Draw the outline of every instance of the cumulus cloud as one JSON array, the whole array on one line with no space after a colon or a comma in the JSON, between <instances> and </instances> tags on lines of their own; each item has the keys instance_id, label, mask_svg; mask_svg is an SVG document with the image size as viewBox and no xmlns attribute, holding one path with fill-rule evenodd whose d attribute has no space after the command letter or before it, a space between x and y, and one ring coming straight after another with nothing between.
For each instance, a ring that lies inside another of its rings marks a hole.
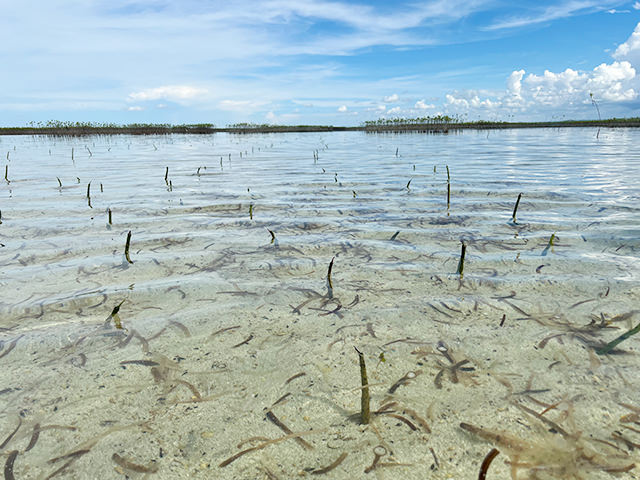
<instances>
[{"instance_id":1,"label":"cumulus cloud","mask_svg":"<svg viewBox=\"0 0 640 480\"><path fill-rule=\"evenodd\" d=\"M458 112L466 112L470 111L503 113L515 110L531 113L559 109L570 112L591 103L591 93L596 100L620 104L637 99L639 91L636 70L627 60L610 63L602 63L590 71L580 71L568 68L561 72L544 71L541 75L533 73L526 75L524 70L514 70L506 80L507 88L501 92L485 92L471 91L457 92L446 95L446 104Z\"/></svg>"},{"instance_id":2,"label":"cumulus cloud","mask_svg":"<svg viewBox=\"0 0 640 480\"><path fill-rule=\"evenodd\" d=\"M131 112L138 111L143 111L144 109L143 107L139 106L129 106L127 109L127 111L133 111Z\"/></svg>"},{"instance_id":3,"label":"cumulus cloud","mask_svg":"<svg viewBox=\"0 0 640 480\"><path fill-rule=\"evenodd\" d=\"M207 94L207 89L184 85L170 85L153 88L131 93L129 95L129 99L135 101L168 100L178 102L196 99Z\"/></svg>"},{"instance_id":4,"label":"cumulus cloud","mask_svg":"<svg viewBox=\"0 0 640 480\"><path fill-rule=\"evenodd\" d=\"M343 105L338 108L338 112L344 113L348 111L348 109L346 105Z\"/></svg>"},{"instance_id":5,"label":"cumulus cloud","mask_svg":"<svg viewBox=\"0 0 640 480\"><path fill-rule=\"evenodd\" d=\"M507 90L510 94L520 98L522 86L521 82L523 77L525 73L525 70L516 70L518 71L513 71L507 80Z\"/></svg>"},{"instance_id":6,"label":"cumulus cloud","mask_svg":"<svg viewBox=\"0 0 640 480\"><path fill-rule=\"evenodd\" d=\"M435 105L425 103L425 101L424 99L416 102L414 106L415 109L424 110L428 109L435 108Z\"/></svg>"},{"instance_id":7,"label":"cumulus cloud","mask_svg":"<svg viewBox=\"0 0 640 480\"><path fill-rule=\"evenodd\" d=\"M633 6L634 9L636 10L640 10L640 2L636 1Z\"/></svg>"},{"instance_id":8,"label":"cumulus cloud","mask_svg":"<svg viewBox=\"0 0 640 480\"><path fill-rule=\"evenodd\" d=\"M613 55L616 60L628 60L634 65L640 67L640 23L638 23L633 32L628 39L617 47Z\"/></svg>"},{"instance_id":9,"label":"cumulus cloud","mask_svg":"<svg viewBox=\"0 0 640 480\"><path fill-rule=\"evenodd\" d=\"M399 96L398 95L394 93L392 95L384 97L383 101L386 103L394 103L398 101L399 100Z\"/></svg>"}]
</instances>

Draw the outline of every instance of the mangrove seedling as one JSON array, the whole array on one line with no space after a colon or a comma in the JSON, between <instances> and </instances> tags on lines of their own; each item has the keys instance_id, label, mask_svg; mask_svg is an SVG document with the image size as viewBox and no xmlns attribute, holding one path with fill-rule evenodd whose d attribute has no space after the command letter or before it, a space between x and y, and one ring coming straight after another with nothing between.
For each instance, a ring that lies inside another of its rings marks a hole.
<instances>
[{"instance_id":1,"label":"mangrove seedling","mask_svg":"<svg viewBox=\"0 0 640 480\"><path fill-rule=\"evenodd\" d=\"M496 456L500 453L496 448L492 448L490 452L486 455L481 465L480 472L477 480L485 480L489 467L493 461Z\"/></svg>"},{"instance_id":2,"label":"mangrove seedling","mask_svg":"<svg viewBox=\"0 0 640 480\"><path fill-rule=\"evenodd\" d=\"M60 177L56 177L59 185L59 189L63 189L61 188L63 187L60 179L58 178Z\"/></svg>"},{"instance_id":3,"label":"mangrove seedling","mask_svg":"<svg viewBox=\"0 0 640 480\"><path fill-rule=\"evenodd\" d=\"M131 264L134 262L130 259L130 257L129 253L131 236L132 232L130 231L129 231L127 237L125 247L125 257L128 263Z\"/></svg>"},{"instance_id":4,"label":"mangrove seedling","mask_svg":"<svg viewBox=\"0 0 640 480\"><path fill-rule=\"evenodd\" d=\"M164 175L165 182L167 186L169 185L168 176L169 167L167 165L165 172L165 177Z\"/></svg>"},{"instance_id":5,"label":"mangrove seedling","mask_svg":"<svg viewBox=\"0 0 640 480\"><path fill-rule=\"evenodd\" d=\"M551 248L552 253L553 251L553 243L555 239L555 233L553 233L550 238L547 245L543 251L541 255L544 256L546 256Z\"/></svg>"},{"instance_id":6,"label":"mangrove seedling","mask_svg":"<svg viewBox=\"0 0 640 480\"><path fill-rule=\"evenodd\" d=\"M327 291L328 289L327 297L329 298L333 298L333 288L331 276L332 270L333 265L335 257L333 257L329 265L327 275Z\"/></svg>"},{"instance_id":7,"label":"mangrove seedling","mask_svg":"<svg viewBox=\"0 0 640 480\"><path fill-rule=\"evenodd\" d=\"M390 239L390 241L395 241L400 232L401 231L396 231L392 236Z\"/></svg>"},{"instance_id":8,"label":"mangrove seedling","mask_svg":"<svg viewBox=\"0 0 640 480\"><path fill-rule=\"evenodd\" d=\"M447 210L449 210L450 206L450 183L447 183Z\"/></svg>"},{"instance_id":9,"label":"mangrove seedling","mask_svg":"<svg viewBox=\"0 0 640 480\"><path fill-rule=\"evenodd\" d=\"M365 425L369 424L370 418L370 399L368 381L365 360L364 355L355 347L354 347L359 357L360 373L362 390L361 388L361 411L360 413L361 423Z\"/></svg>"},{"instance_id":10,"label":"mangrove seedling","mask_svg":"<svg viewBox=\"0 0 640 480\"><path fill-rule=\"evenodd\" d=\"M592 103L596 108L598 116L599 121L601 121L601 117L599 108L598 104L595 100L592 92L590 92L590 98ZM600 127L598 127L596 138L597 139L599 139Z\"/></svg>"},{"instance_id":11,"label":"mangrove seedling","mask_svg":"<svg viewBox=\"0 0 640 480\"><path fill-rule=\"evenodd\" d=\"M610 353L618 344L632 336L640 332L640 322L638 325L624 333L612 341L608 343L604 346L595 350L598 355L604 355Z\"/></svg>"},{"instance_id":12,"label":"mangrove seedling","mask_svg":"<svg viewBox=\"0 0 640 480\"><path fill-rule=\"evenodd\" d=\"M110 315L107 320L112 319L113 319L115 327L118 329L123 329L121 322L121 320L118 314L119 310L122 305L126 300L126 298L125 297L119 304L114 307Z\"/></svg>"},{"instance_id":13,"label":"mangrove seedling","mask_svg":"<svg viewBox=\"0 0 640 480\"><path fill-rule=\"evenodd\" d=\"M461 244L461 253L456 273L460 275L461 279L463 277L464 263L465 256L466 252L466 246L463 241Z\"/></svg>"},{"instance_id":14,"label":"mangrove seedling","mask_svg":"<svg viewBox=\"0 0 640 480\"><path fill-rule=\"evenodd\" d=\"M107 209L108 217L108 225L112 225L112 212L110 208Z\"/></svg>"},{"instance_id":15,"label":"mangrove seedling","mask_svg":"<svg viewBox=\"0 0 640 480\"><path fill-rule=\"evenodd\" d=\"M11 183L10 182L8 178L8 165L6 165L5 168L5 174L4 178L7 183Z\"/></svg>"},{"instance_id":16,"label":"mangrove seedling","mask_svg":"<svg viewBox=\"0 0 640 480\"><path fill-rule=\"evenodd\" d=\"M92 208L91 201L90 190L91 182L89 182L87 188L87 192L86 197L88 202L88 206L91 208Z\"/></svg>"},{"instance_id":17,"label":"mangrove seedling","mask_svg":"<svg viewBox=\"0 0 640 480\"><path fill-rule=\"evenodd\" d=\"M249 207L249 213L250 219L253 219L253 204L250 204Z\"/></svg>"},{"instance_id":18,"label":"mangrove seedling","mask_svg":"<svg viewBox=\"0 0 640 480\"><path fill-rule=\"evenodd\" d=\"M267 228L267 229L271 236L271 239L270 244L273 244L275 248L279 248L279 243L274 232L271 230Z\"/></svg>"},{"instance_id":19,"label":"mangrove seedling","mask_svg":"<svg viewBox=\"0 0 640 480\"><path fill-rule=\"evenodd\" d=\"M100 183L100 192L103 193L103 185L104 184Z\"/></svg>"},{"instance_id":20,"label":"mangrove seedling","mask_svg":"<svg viewBox=\"0 0 640 480\"><path fill-rule=\"evenodd\" d=\"M515 225L517 223L516 220L516 215L517 211L522 195L522 193L519 193L517 200L515 204L512 216L512 221Z\"/></svg>"},{"instance_id":21,"label":"mangrove seedling","mask_svg":"<svg viewBox=\"0 0 640 480\"><path fill-rule=\"evenodd\" d=\"M413 179L410 179L407 184L406 187L406 188L409 192L410 188L410 184L412 180Z\"/></svg>"}]
</instances>

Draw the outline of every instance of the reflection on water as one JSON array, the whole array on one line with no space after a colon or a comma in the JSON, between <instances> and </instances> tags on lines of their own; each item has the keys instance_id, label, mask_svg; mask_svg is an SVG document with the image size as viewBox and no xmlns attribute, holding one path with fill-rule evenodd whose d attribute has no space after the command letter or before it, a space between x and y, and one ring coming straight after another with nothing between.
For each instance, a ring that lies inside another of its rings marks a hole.
<instances>
[{"instance_id":1,"label":"reflection on water","mask_svg":"<svg viewBox=\"0 0 640 480\"><path fill-rule=\"evenodd\" d=\"M81 477L95 471L162 478L287 478L308 473L346 478L367 471L383 478L473 478L492 444L504 453L491 467L497 478L537 473L540 478L608 478L639 460L630 445L640 443L640 435L632 425L640 411L632 386L638 379L637 338L631 337L609 356L593 351L638 323L640 158L638 130L623 129L595 132L589 128L451 133L447 135L345 133L245 135L57 138L0 137L7 178L0 187L0 341L0 440L3 459L17 478ZM366 353L374 419L368 428L351 420L359 408L358 359L353 346ZM456 275L461 241L467 246L463 277ZM327 267L333 257L333 296L327 293ZM522 193L516 224L510 222L517 194ZM125 258L125 242L131 230L130 261Z\"/></svg>"}]
</instances>

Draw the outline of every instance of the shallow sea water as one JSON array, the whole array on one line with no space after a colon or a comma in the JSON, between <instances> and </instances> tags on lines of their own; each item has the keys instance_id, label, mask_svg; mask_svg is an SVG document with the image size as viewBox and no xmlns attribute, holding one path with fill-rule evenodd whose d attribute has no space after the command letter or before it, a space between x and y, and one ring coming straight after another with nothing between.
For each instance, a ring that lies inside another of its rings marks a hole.
<instances>
[{"instance_id":1,"label":"shallow sea water","mask_svg":"<svg viewBox=\"0 0 640 480\"><path fill-rule=\"evenodd\" d=\"M0 458L6 478L295 478L476 479L483 459L494 446L499 450L486 478L639 478L640 400L638 396L640 335L623 341L610 355L597 355L594 351L640 322L640 131L632 130L536 129L453 133L447 135L339 133L192 136L0 137L0 150L8 181L0 182ZM372 412L370 425L360 425L360 368L356 347L365 355ZM463 276L457 274L462 241L466 246ZM511 213L519 193L523 193L514 224ZM131 230L130 264L123 252ZM326 273L332 258L332 289ZM447 204L448 165L451 201Z\"/></svg>"}]
</instances>

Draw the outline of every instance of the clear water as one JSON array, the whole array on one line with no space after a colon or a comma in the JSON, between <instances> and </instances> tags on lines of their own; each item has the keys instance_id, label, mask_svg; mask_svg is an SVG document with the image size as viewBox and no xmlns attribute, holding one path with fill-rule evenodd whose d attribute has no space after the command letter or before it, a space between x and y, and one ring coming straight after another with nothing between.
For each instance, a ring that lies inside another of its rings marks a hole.
<instances>
[{"instance_id":1,"label":"clear water","mask_svg":"<svg viewBox=\"0 0 640 480\"><path fill-rule=\"evenodd\" d=\"M640 130L549 129L531 129L434 135L346 133L72 138L0 137L8 181L0 183L0 340L0 442L9 437L1 453L18 478L69 477L141 475L134 463L160 478L287 478L313 472L342 479L367 472L382 478L472 478L492 444L504 453L491 468L500 479L509 475L511 462L519 476L604 478L638 460L623 439L640 444L640 434L624 427L640 405L635 394L640 336L628 339L611 355L598 355L593 351L639 323L639 263ZM366 428L353 419L360 406L357 347L366 354L373 410L390 403ZM219 465L239 451L285 435L263 410L287 394L271 411L294 432L304 432L308 447L289 439L248 452L226 465ZM461 422L528 441L518 449L460 427ZM466 246L463 276L456 274L462 241ZM128 232L131 231L130 264L123 253ZM343 453L347 456L328 473L321 472ZM522 193L515 224L511 216L518 193ZM333 257L332 288L328 293L327 270ZM546 444L563 453L552 462ZM116 319L110 314L124 300Z\"/></svg>"}]
</instances>

